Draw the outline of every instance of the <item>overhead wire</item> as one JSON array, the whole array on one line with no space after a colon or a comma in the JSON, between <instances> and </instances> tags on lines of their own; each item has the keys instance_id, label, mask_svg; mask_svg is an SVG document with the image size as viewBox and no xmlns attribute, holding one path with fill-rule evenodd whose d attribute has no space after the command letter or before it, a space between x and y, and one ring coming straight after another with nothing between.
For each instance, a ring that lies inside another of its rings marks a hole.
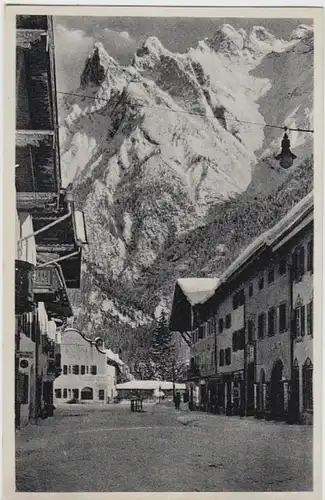
<instances>
[{"instance_id":1,"label":"overhead wire","mask_svg":"<svg viewBox=\"0 0 325 500\"><path fill-rule=\"evenodd\" d=\"M245 120L241 120L237 118L227 118L227 121L232 121L240 123L253 125L263 127L273 128L282 130L287 131L285 130L310 133L314 133L314 130L310 129L295 128L286 126L282 126L271 124L254 122ZM175 113L192 115L201 116L205 117L205 114L192 111L181 110L177 110L165 107L160 107L141 104L142 107L152 109ZM84 98L87 99L100 100L108 102L118 102L122 99L120 95L118 99L110 99L98 96L97 97L93 96L61 91L57 91L58 94L67 95Z\"/></svg>"}]
</instances>

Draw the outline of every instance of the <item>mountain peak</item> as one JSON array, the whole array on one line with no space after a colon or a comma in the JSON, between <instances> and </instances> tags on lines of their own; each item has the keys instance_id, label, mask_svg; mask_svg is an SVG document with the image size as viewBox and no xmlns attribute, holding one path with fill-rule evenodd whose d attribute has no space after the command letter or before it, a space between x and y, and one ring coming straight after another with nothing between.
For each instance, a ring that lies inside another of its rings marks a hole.
<instances>
[{"instance_id":1,"label":"mountain peak","mask_svg":"<svg viewBox=\"0 0 325 500\"><path fill-rule=\"evenodd\" d=\"M243 49L244 43L243 34L244 30L238 31L235 28L228 24L224 24L219 27L213 37L207 40L208 45L212 48L217 52L223 52L236 54Z\"/></svg>"},{"instance_id":2,"label":"mountain peak","mask_svg":"<svg viewBox=\"0 0 325 500\"><path fill-rule=\"evenodd\" d=\"M292 32L291 36L291 40L306 40L313 37L313 35L314 31L312 26L301 24Z\"/></svg>"},{"instance_id":3,"label":"mountain peak","mask_svg":"<svg viewBox=\"0 0 325 500\"><path fill-rule=\"evenodd\" d=\"M251 33L251 36L253 36L258 40L264 42L273 41L275 40L275 36L270 33L267 29L261 26L253 26Z\"/></svg>"},{"instance_id":4,"label":"mountain peak","mask_svg":"<svg viewBox=\"0 0 325 500\"><path fill-rule=\"evenodd\" d=\"M143 69L146 67L152 67L156 61L160 59L161 55L168 52L157 37L151 36L144 41L141 47L138 48L135 55L133 59L133 65Z\"/></svg>"},{"instance_id":5,"label":"mountain peak","mask_svg":"<svg viewBox=\"0 0 325 500\"><path fill-rule=\"evenodd\" d=\"M80 83L81 87L85 87L90 84L98 86L102 84L106 77L107 71L110 66L117 66L117 62L107 53L102 43L100 42L95 42L92 51L89 55L86 61L84 69L81 76Z\"/></svg>"}]
</instances>

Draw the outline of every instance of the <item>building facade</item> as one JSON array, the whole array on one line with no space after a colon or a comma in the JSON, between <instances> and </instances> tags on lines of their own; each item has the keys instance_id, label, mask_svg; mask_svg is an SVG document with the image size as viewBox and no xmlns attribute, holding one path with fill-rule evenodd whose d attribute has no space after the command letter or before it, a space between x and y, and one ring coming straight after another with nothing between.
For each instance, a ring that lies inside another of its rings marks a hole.
<instances>
[{"instance_id":1,"label":"building facade","mask_svg":"<svg viewBox=\"0 0 325 500\"><path fill-rule=\"evenodd\" d=\"M86 241L83 215L75 211L73 200L61 186L61 180L55 76L54 45L52 20L50 16L26 16L16 17L16 153L15 176L16 202L15 308L15 412L16 428L53 413L53 383L61 368L59 349L55 342L56 325L73 315L66 288L79 288L80 282L81 247Z\"/></svg>"},{"instance_id":2,"label":"building facade","mask_svg":"<svg viewBox=\"0 0 325 500\"><path fill-rule=\"evenodd\" d=\"M76 329L71 326L62 331L60 345L62 371L60 376L56 379L54 384L55 398L55 404L72 402L71 400L91 403L92 402L103 402L101 403L113 402L116 396L116 362L109 358L106 353L101 339L92 340L85 337Z\"/></svg>"},{"instance_id":3,"label":"building facade","mask_svg":"<svg viewBox=\"0 0 325 500\"><path fill-rule=\"evenodd\" d=\"M255 415L259 418L278 419L297 422L311 422L313 409L312 386L313 362L312 348L313 328L313 197L311 192L286 215L278 224L255 240L222 275L212 295L198 302L190 310L185 295L181 296L176 283L171 320L171 325L186 333L191 326L191 335L186 337L191 345L191 365L187 382L189 386L191 407L230 414Z\"/></svg>"}]
</instances>

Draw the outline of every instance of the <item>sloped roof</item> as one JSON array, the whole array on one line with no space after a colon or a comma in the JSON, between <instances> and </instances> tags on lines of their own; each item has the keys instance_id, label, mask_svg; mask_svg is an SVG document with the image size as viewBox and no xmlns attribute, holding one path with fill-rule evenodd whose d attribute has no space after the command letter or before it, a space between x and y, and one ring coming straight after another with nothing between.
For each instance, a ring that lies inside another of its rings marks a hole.
<instances>
[{"instance_id":1,"label":"sloped roof","mask_svg":"<svg viewBox=\"0 0 325 500\"><path fill-rule=\"evenodd\" d=\"M279 238L292 229L294 225L298 223L308 212L312 210L313 206L313 192L311 192L305 197L290 210L275 226L265 233L267 243L270 245L274 244Z\"/></svg>"},{"instance_id":2,"label":"sloped roof","mask_svg":"<svg viewBox=\"0 0 325 500\"><path fill-rule=\"evenodd\" d=\"M192 306L197 305L195 304L203 303L211 297L214 293L219 283L219 278L182 278L177 280L177 283L185 295Z\"/></svg>"},{"instance_id":3,"label":"sloped roof","mask_svg":"<svg viewBox=\"0 0 325 500\"><path fill-rule=\"evenodd\" d=\"M284 234L291 230L300 220L302 218L313 208L313 192L311 192L294 206L278 223L255 239L250 245L246 247L238 257L226 270L220 277L220 284L225 282L235 272L242 266L260 249L264 247L271 246Z\"/></svg>"}]
</instances>

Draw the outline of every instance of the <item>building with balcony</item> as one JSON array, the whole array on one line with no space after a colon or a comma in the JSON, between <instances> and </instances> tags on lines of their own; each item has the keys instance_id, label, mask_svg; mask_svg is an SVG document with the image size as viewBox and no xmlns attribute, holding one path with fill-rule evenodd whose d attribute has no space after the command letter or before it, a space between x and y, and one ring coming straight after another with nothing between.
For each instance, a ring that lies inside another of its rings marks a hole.
<instances>
[{"instance_id":1,"label":"building with balcony","mask_svg":"<svg viewBox=\"0 0 325 500\"><path fill-rule=\"evenodd\" d=\"M31 420L51 413L53 394L53 382L60 372L60 353L55 343L56 325L65 322L73 313L66 289L80 287L81 248L86 241L86 235L83 214L75 210L73 199L61 186L55 70L53 29L51 16L26 16L16 17L16 160L15 176L16 200L15 306L16 325L15 338L15 371L16 389L15 404L16 428Z\"/></svg>"},{"instance_id":2,"label":"building with balcony","mask_svg":"<svg viewBox=\"0 0 325 500\"><path fill-rule=\"evenodd\" d=\"M313 409L312 388L313 359L312 352L313 320L313 197L311 192L299 203L277 224L254 241L221 276L214 290L190 307L180 289L180 283L176 282L170 325L184 335L191 346L191 365L187 382L190 392L191 407L233 414L254 414L258 417L296 421L311 422ZM193 291L199 294L204 280L191 279Z\"/></svg>"}]
</instances>

